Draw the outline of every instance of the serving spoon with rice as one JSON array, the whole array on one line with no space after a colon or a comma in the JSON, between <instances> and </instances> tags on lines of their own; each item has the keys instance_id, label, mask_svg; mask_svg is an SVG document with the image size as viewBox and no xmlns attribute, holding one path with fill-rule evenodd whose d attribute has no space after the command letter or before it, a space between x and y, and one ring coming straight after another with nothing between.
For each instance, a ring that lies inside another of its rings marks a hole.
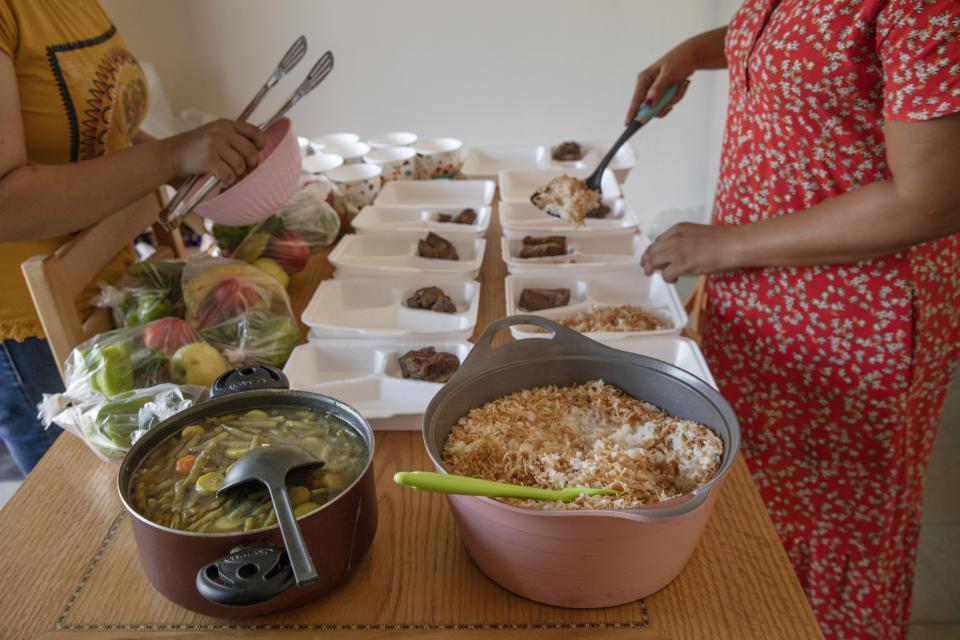
<instances>
[{"instance_id":1,"label":"serving spoon with rice","mask_svg":"<svg viewBox=\"0 0 960 640\"><path fill-rule=\"evenodd\" d=\"M396 472L393 479L396 484L420 490L450 494L502 498L514 498L558 502L571 502L581 495L618 495L617 491L605 488L571 487L555 490L517 485L463 476L430 472Z\"/></svg>"},{"instance_id":2,"label":"serving spoon with rice","mask_svg":"<svg viewBox=\"0 0 960 640\"><path fill-rule=\"evenodd\" d=\"M664 109L675 97L680 87L679 82L667 86L658 102L650 106L643 105L638 111L636 116L602 159L592 174L583 180L564 175L554 178L531 195L530 202L549 215L581 225L587 214L599 206L601 202L601 186L603 174L610 162L622 146L645 124Z\"/></svg>"}]
</instances>

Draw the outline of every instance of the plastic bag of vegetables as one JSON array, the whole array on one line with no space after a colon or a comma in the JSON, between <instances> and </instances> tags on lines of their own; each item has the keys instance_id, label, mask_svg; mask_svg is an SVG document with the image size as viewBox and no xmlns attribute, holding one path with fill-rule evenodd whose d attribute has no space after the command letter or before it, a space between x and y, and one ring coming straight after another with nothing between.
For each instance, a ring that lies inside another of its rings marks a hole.
<instances>
[{"instance_id":1,"label":"plastic bag of vegetables","mask_svg":"<svg viewBox=\"0 0 960 640\"><path fill-rule=\"evenodd\" d=\"M184 261L168 260L138 262L130 266L120 280L114 284L100 283L101 291L95 299L96 306L112 308L115 326L122 327L138 326L160 318L173 316L182 317L184 313L184 308L181 290L181 278L184 265Z\"/></svg>"},{"instance_id":2,"label":"plastic bag of vegetables","mask_svg":"<svg viewBox=\"0 0 960 640\"><path fill-rule=\"evenodd\" d=\"M340 218L341 226L341 233L347 233L352 231L351 222L359 213L360 209L351 199L347 197L342 188L323 176L310 176L302 179L301 186L316 189L318 194L333 208Z\"/></svg>"},{"instance_id":3,"label":"plastic bag of vegetables","mask_svg":"<svg viewBox=\"0 0 960 640\"><path fill-rule=\"evenodd\" d=\"M299 339L299 330L292 313L286 291L276 278L245 262L222 258L204 258L189 261L184 272L183 288L188 320L204 339L218 349L233 366L260 363L282 366Z\"/></svg>"},{"instance_id":4,"label":"plastic bag of vegetables","mask_svg":"<svg viewBox=\"0 0 960 640\"><path fill-rule=\"evenodd\" d=\"M232 258L248 262L274 276L286 287L288 277L303 270L311 256L334 242L341 231L341 220L337 213L327 201L325 190L318 185L309 185L293 194L280 211L254 227L245 238L231 253Z\"/></svg>"},{"instance_id":5,"label":"plastic bag of vegetables","mask_svg":"<svg viewBox=\"0 0 960 640\"><path fill-rule=\"evenodd\" d=\"M76 347L71 353L64 367L66 388L64 394L44 395L44 415L53 416L68 405L91 400L110 399L132 390L151 387L161 383L191 384L207 387L229 366L217 350L210 345L182 318L160 318L141 326L114 330L96 336Z\"/></svg>"},{"instance_id":6,"label":"plastic bag of vegetables","mask_svg":"<svg viewBox=\"0 0 960 640\"><path fill-rule=\"evenodd\" d=\"M207 387L164 383L149 388L126 391L104 400L93 400L70 406L53 418L54 422L83 440L88 447L104 460L120 460L137 439L147 431L169 417L204 399L207 393Z\"/></svg>"}]
</instances>

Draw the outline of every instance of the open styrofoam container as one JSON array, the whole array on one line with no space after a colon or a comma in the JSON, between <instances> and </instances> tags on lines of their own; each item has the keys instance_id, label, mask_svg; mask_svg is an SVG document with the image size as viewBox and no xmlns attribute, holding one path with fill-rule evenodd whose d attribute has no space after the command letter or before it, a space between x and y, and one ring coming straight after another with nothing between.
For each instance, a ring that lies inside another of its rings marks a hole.
<instances>
[{"instance_id":1,"label":"open styrofoam container","mask_svg":"<svg viewBox=\"0 0 960 640\"><path fill-rule=\"evenodd\" d=\"M643 254L650 242L642 233L604 236L567 236L567 255L522 259L518 257L522 248L522 237L501 237L502 256L510 274L532 274L551 275L563 273L607 271L613 268L635 267L639 264ZM533 237L551 235L546 233L531 233Z\"/></svg>"},{"instance_id":2,"label":"open styrofoam container","mask_svg":"<svg viewBox=\"0 0 960 640\"><path fill-rule=\"evenodd\" d=\"M556 167L550 167L542 169L510 170L501 171L499 175L500 199L504 202L530 202L531 196L553 178L563 175L568 175L575 178L585 179L593 172L588 169L567 170ZM601 181L601 190L603 202L609 206L622 195L619 185L611 170L607 169L603 174Z\"/></svg>"},{"instance_id":3,"label":"open styrofoam container","mask_svg":"<svg viewBox=\"0 0 960 640\"><path fill-rule=\"evenodd\" d=\"M418 340L397 342L383 342L372 340L325 340L318 343L306 343L295 348L283 369L292 389L304 390L334 397L352 406L371 422L374 428L385 430L420 430L420 418L429 403L444 384L403 378L399 364L399 357L409 351L429 347L455 354L462 364L474 345L467 342L435 342Z\"/></svg>"},{"instance_id":4,"label":"open styrofoam container","mask_svg":"<svg viewBox=\"0 0 960 640\"><path fill-rule=\"evenodd\" d=\"M430 277L417 279L336 279L323 281L302 314L301 319L310 329L309 339L400 339L461 341L471 337L477 322L480 284L472 280L438 282ZM404 302L418 289L430 286L440 286L453 301L457 309L457 313L444 313L407 307Z\"/></svg>"},{"instance_id":5,"label":"open styrofoam container","mask_svg":"<svg viewBox=\"0 0 960 640\"><path fill-rule=\"evenodd\" d=\"M584 154L580 161L557 161L550 159L550 164L567 169L584 169L591 171L598 165L600 161L613 145L612 140L608 143L579 143ZM614 174L620 185L626 180L630 172L636 164L636 155L630 144L623 144L611 160L608 167ZM552 147L548 152L548 159L552 155Z\"/></svg>"},{"instance_id":6,"label":"open styrofoam container","mask_svg":"<svg viewBox=\"0 0 960 640\"><path fill-rule=\"evenodd\" d=\"M485 248L485 240L451 236L447 238L456 249L460 260L446 260L422 257L417 254L418 238L364 235L347 235L342 238L337 247L329 254L329 262L336 267L334 278L370 277L415 277L420 275L438 280L456 280L476 278L481 267Z\"/></svg>"},{"instance_id":7,"label":"open styrofoam container","mask_svg":"<svg viewBox=\"0 0 960 640\"><path fill-rule=\"evenodd\" d=\"M358 234L367 235L389 235L397 237L424 237L430 230L443 236L480 238L485 235L491 220L491 208L487 206L472 207L477 213L477 220L475 224L469 225L438 221L438 214L458 215L465 207L429 207L408 205L390 206L372 205L364 208L352 221L352 225Z\"/></svg>"},{"instance_id":8,"label":"open styrofoam container","mask_svg":"<svg viewBox=\"0 0 960 640\"><path fill-rule=\"evenodd\" d=\"M467 177L473 179L479 179L498 180L499 172L505 170L530 169L540 169L549 165L549 151L546 146L509 146L477 147L469 150L465 156L461 171Z\"/></svg>"},{"instance_id":9,"label":"open styrofoam container","mask_svg":"<svg viewBox=\"0 0 960 640\"><path fill-rule=\"evenodd\" d=\"M645 276L640 268L607 271L600 275L566 275L507 276L505 286L505 294L507 315L532 314L559 321L595 307L603 307L629 304L640 307L658 315L671 323L671 327L652 331L620 332L588 332L583 334L593 339L610 344L632 337L679 334L688 321L688 317L674 286L665 282L659 274ZM528 288L569 288L571 293L569 305L536 311L527 311L519 308L519 301L522 291ZM545 333L527 325L511 326L511 332L516 339L547 337Z\"/></svg>"},{"instance_id":10,"label":"open styrofoam container","mask_svg":"<svg viewBox=\"0 0 960 640\"><path fill-rule=\"evenodd\" d=\"M416 205L438 207L472 207L491 205L497 184L488 180L421 180L419 181L396 181L388 182L379 193L374 204L381 205Z\"/></svg>"},{"instance_id":11,"label":"open styrofoam container","mask_svg":"<svg viewBox=\"0 0 960 640\"><path fill-rule=\"evenodd\" d=\"M529 202L502 202L499 207L500 223L504 235L509 238L521 237L529 235L564 235L569 238L604 235L629 235L636 232L640 224L638 216L625 200L621 198L612 202L610 215L602 219L590 218L585 219L584 224L579 226L571 221L561 220L547 214Z\"/></svg>"},{"instance_id":12,"label":"open styrofoam container","mask_svg":"<svg viewBox=\"0 0 960 640\"><path fill-rule=\"evenodd\" d=\"M716 383L699 347L693 340L682 336L670 335L672 336L655 336L635 338L628 338L613 342L605 343L610 347L627 352L649 356L672 364L693 374L706 382L713 387L717 388Z\"/></svg>"}]
</instances>

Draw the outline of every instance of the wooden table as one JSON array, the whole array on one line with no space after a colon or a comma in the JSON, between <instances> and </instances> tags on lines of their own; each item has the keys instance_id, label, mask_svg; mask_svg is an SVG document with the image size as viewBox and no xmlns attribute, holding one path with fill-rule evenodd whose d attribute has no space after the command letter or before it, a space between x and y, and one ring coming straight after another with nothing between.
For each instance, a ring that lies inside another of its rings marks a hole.
<instances>
[{"instance_id":1,"label":"wooden table","mask_svg":"<svg viewBox=\"0 0 960 640\"><path fill-rule=\"evenodd\" d=\"M713 514L695 554L680 577L661 592L632 604L600 610L572 610L540 605L510 594L488 579L473 565L460 543L444 499L438 495L400 489L390 481L395 470L430 469L418 432L378 432L376 467L381 522L374 545L349 582L313 605L267 618L243 621L208 619L172 605L154 591L142 573L127 518L115 493L116 466L98 461L75 437L62 436L0 513L0 638L90 639L123 638L276 637L282 635L323 639L438 638L557 638L722 639L821 638L820 632L742 459L736 463L723 486ZM482 276L480 328L504 313L504 266L501 260L496 216L489 235ZM298 317L319 281L332 273L324 255L318 255L291 283L292 302Z\"/></svg>"}]
</instances>

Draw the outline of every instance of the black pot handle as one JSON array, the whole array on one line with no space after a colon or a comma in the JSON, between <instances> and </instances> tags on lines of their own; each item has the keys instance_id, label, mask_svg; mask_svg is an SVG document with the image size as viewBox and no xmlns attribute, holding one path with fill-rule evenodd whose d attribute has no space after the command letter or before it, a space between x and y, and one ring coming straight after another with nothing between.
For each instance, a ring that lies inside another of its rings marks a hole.
<instances>
[{"instance_id":1,"label":"black pot handle","mask_svg":"<svg viewBox=\"0 0 960 640\"><path fill-rule=\"evenodd\" d=\"M289 389L289 382L285 375L278 369L265 365L254 365L236 368L226 372L216 379L211 387L210 396L212 398L250 390L279 389Z\"/></svg>"},{"instance_id":2,"label":"black pot handle","mask_svg":"<svg viewBox=\"0 0 960 640\"><path fill-rule=\"evenodd\" d=\"M294 576L285 550L266 544L245 547L206 565L199 570L196 580L196 589L207 600L217 604L233 606L247 606L262 603L282 593L294 584Z\"/></svg>"}]
</instances>

